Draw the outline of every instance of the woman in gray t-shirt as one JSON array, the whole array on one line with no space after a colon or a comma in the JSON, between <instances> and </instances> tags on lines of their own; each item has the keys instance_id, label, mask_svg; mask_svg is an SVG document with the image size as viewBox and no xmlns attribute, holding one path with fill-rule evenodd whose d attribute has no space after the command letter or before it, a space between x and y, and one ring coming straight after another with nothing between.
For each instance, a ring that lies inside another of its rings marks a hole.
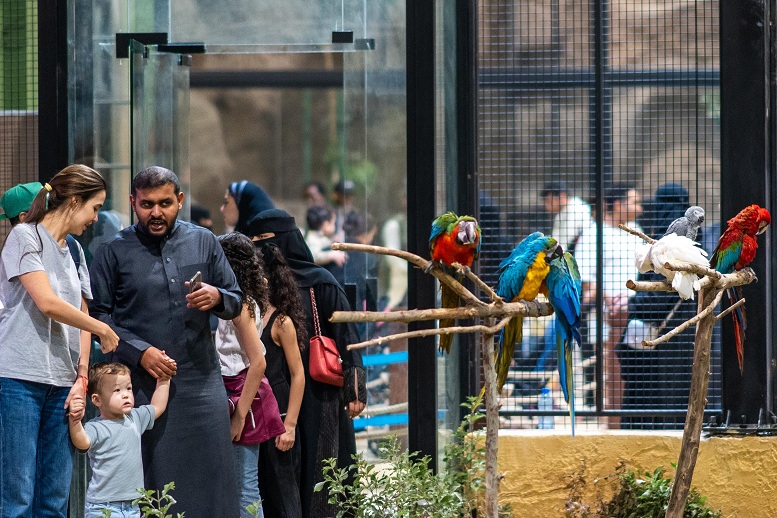
<instances>
[{"instance_id":1,"label":"woman in gray t-shirt","mask_svg":"<svg viewBox=\"0 0 777 518\"><path fill-rule=\"evenodd\" d=\"M89 317L86 302L92 296L83 252L79 245L80 267L78 272L65 241L67 234L79 235L95 221L106 196L106 183L99 173L84 165L70 165L55 175L36 196L23 223L16 225L8 235L0 253L0 422L0 458L3 462L0 477L0 509L4 516L66 516L72 467L71 452L66 414L71 398L76 395L85 396L92 334L98 335L104 352L114 351L118 344L118 337L107 324Z\"/></svg>"}]
</instances>

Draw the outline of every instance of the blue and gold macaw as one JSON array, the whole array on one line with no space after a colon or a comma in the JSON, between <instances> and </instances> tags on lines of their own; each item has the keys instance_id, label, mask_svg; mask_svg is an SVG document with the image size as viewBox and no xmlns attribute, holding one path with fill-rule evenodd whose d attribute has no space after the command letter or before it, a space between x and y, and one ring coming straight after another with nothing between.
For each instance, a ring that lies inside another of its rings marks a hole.
<instances>
[{"instance_id":1,"label":"blue and gold macaw","mask_svg":"<svg viewBox=\"0 0 777 518\"><path fill-rule=\"evenodd\" d=\"M471 216L459 216L452 212L448 212L437 217L433 222L429 241L430 255L433 262L441 265L444 271L460 282L463 280L463 275L449 268L454 263L458 263L466 267L471 267L473 263L479 256L481 244L481 230L476 219ZM459 296L445 284L441 284L441 308L454 308L459 306ZM453 334L440 335L439 348L440 352L450 353L453 338ZM440 319L439 328L452 327L456 321L452 319Z\"/></svg>"},{"instance_id":2,"label":"blue and gold macaw","mask_svg":"<svg viewBox=\"0 0 777 518\"><path fill-rule=\"evenodd\" d=\"M574 340L580 347L582 342L580 333L581 319L581 304L582 286L581 279L577 264L573 256L568 252L564 252L559 245L551 259L549 272L545 280L547 291L546 295L555 312L555 336L557 348L559 378L564 397L569 406L572 425L572 436L574 436L575 413L574 408L574 386L572 364L572 349Z\"/></svg>"},{"instance_id":3,"label":"blue and gold macaw","mask_svg":"<svg viewBox=\"0 0 777 518\"><path fill-rule=\"evenodd\" d=\"M550 270L550 258L558 246L556 240L539 232L534 232L522 240L513 250L510 255L501 262L498 271L499 277L496 293L506 301L511 302L519 300L530 301L534 300L542 288L545 280ZM500 392L505 382L512 361L515 344L522 341L522 315L517 315L512 318L503 331L496 362L497 376L497 387Z\"/></svg>"}]
</instances>

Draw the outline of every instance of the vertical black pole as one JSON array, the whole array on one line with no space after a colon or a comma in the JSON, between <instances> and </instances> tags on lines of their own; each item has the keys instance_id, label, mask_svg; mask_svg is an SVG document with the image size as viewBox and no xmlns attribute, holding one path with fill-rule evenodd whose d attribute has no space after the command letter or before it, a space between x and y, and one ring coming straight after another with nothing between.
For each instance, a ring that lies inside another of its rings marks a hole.
<instances>
[{"instance_id":1,"label":"vertical black pole","mask_svg":"<svg viewBox=\"0 0 777 518\"><path fill-rule=\"evenodd\" d=\"M68 154L67 65L67 13L65 0L38 0L38 110L39 176L42 181L49 179L60 169L66 165L69 159Z\"/></svg>"},{"instance_id":2,"label":"vertical black pole","mask_svg":"<svg viewBox=\"0 0 777 518\"><path fill-rule=\"evenodd\" d=\"M435 186L435 109L434 86L435 73L434 60L434 2L428 1L421 2L407 1L406 6L407 118L407 157L408 251L424 256L428 255L428 239L430 224L435 216L434 198ZM431 466L436 468L437 422L436 352L434 336L411 340L408 349L408 381L409 449L431 457ZM412 267L409 273L408 308L428 308L435 306L435 285L432 277ZM433 327L433 322L420 322L409 325L410 330Z\"/></svg>"},{"instance_id":3,"label":"vertical black pole","mask_svg":"<svg viewBox=\"0 0 777 518\"><path fill-rule=\"evenodd\" d=\"M479 215L479 189L477 179L477 160L478 56L477 6L475 0L456 1L456 103L457 139L456 143L458 182L458 207L459 213ZM477 370L480 364L478 350L478 334L459 335L459 343L467 348L462 347L459 369L460 393L463 399L478 392L477 381ZM460 408L457 422L461 421L464 409Z\"/></svg>"},{"instance_id":4,"label":"vertical black pole","mask_svg":"<svg viewBox=\"0 0 777 518\"><path fill-rule=\"evenodd\" d=\"M770 186L767 162L769 139L767 112L768 73L765 56L765 34L764 3L757 1L722 0L720 4L721 156L721 204L722 228L726 227L726 221L747 205L755 203L764 206L766 202L766 192ZM767 256L772 257L768 246L775 241L760 235L758 253L752 266L761 282L744 287L748 323L744 360L744 373L740 375L734 347L733 325L730 317L723 320L722 366L723 376L723 411L731 411L731 421L737 423L744 414L746 422L755 423L766 399L766 340L768 323L766 298L772 291L766 280Z\"/></svg>"}]
</instances>

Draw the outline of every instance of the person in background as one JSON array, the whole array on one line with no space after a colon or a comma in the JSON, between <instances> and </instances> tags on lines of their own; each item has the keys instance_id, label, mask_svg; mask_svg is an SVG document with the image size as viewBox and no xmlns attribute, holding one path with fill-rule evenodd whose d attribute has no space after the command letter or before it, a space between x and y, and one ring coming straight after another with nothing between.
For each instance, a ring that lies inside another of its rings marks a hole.
<instances>
[{"instance_id":1,"label":"person in background","mask_svg":"<svg viewBox=\"0 0 777 518\"><path fill-rule=\"evenodd\" d=\"M82 251L79 246L80 267L78 271L65 243L66 234L79 234L97 220L97 214L105 199L106 185L101 175L87 166L70 165L59 172L37 193L22 222L14 226L6 238L0 256L0 384L0 458L3 462L0 477L0 515L12 517L66 517L72 469L72 447L68 438L67 411L75 418L83 418L83 409L69 408L75 397L85 397L92 333L99 337L103 353L115 350L119 338L109 326L89 316L87 302L91 297L90 281Z\"/></svg>"},{"instance_id":2,"label":"person in background","mask_svg":"<svg viewBox=\"0 0 777 518\"><path fill-rule=\"evenodd\" d=\"M178 178L172 171L158 166L150 166L140 171L133 180L130 201L137 218L137 224L126 228L98 249L91 266L94 298L90 306L92 314L115 329L122 339L111 360L130 366L136 402L141 405L149 403L158 379L172 376L168 409L142 438L146 489L160 490L171 481L175 481L174 504L170 513L185 512L187 518L239 517L239 493L235 480L227 396L209 323L210 312L225 320L236 318L242 310L242 296L235 277L215 236L205 229L177 218L184 199ZM199 288L190 284L199 271L203 280Z\"/></svg>"},{"instance_id":3,"label":"person in background","mask_svg":"<svg viewBox=\"0 0 777 518\"><path fill-rule=\"evenodd\" d=\"M291 269L277 246L269 245L256 250L257 255L263 259L265 273L268 284L268 300L267 309L263 315L264 328L261 341L265 344L267 367L265 373L277 400L286 432L282 435L264 442L260 446L259 469L259 485L263 500L265 518L295 518L303 516L299 491L300 481L301 439L298 425L305 386L305 375L301 355L307 344L306 314L303 309L298 285Z\"/></svg>"},{"instance_id":4,"label":"person in background","mask_svg":"<svg viewBox=\"0 0 777 518\"><path fill-rule=\"evenodd\" d=\"M3 214L0 214L0 220L7 219L12 226L24 221L27 213L34 199L44 186L39 182L30 182L32 183L18 184L6 191L0 199L0 206L3 210Z\"/></svg>"},{"instance_id":5,"label":"person in background","mask_svg":"<svg viewBox=\"0 0 777 518\"><path fill-rule=\"evenodd\" d=\"M216 347L219 354L222 376L226 377L242 375L245 379L239 399L231 418L231 433L238 486L240 490L241 518L250 518L247 507L252 504L257 504L257 517L263 517L262 506L258 481L259 443L247 442L242 436L247 417L264 375L266 365L263 345L260 338L262 331L262 312L266 311L266 287L263 275L263 269L250 239L242 233L234 232L217 237L243 293L243 306L239 316L231 320L219 320L216 336Z\"/></svg>"},{"instance_id":6,"label":"person in background","mask_svg":"<svg viewBox=\"0 0 777 518\"><path fill-rule=\"evenodd\" d=\"M307 207L318 206L328 206L325 187L320 181L311 181L306 183L302 192L302 196L307 206Z\"/></svg>"},{"instance_id":7,"label":"person in background","mask_svg":"<svg viewBox=\"0 0 777 518\"><path fill-rule=\"evenodd\" d=\"M236 231L247 235L247 222L262 211L275 207L271 199L264 189L250 182L245 180L231 183L226 192L220 210L223 214L227 231Z\"/></svg>"},{"instance_id":8,"label":"person in background","mask_svg":"<svg viewBox=\"0 0 777 518\"><path fill-rule=\"evenodd\" d=\"M640 336L630 340L630 330L639 328L633 326L663 326L662 334L678 326L696 314L696 300L682 301L675 292L637 292L628 300L629 322L627 328L616 349L624 382L623 409L633 411L648 411L663 410L684 413L687 409L693 359L695 328L691 327L653 348L642 348ZM683 216L689 205L689 193L682 185L671 183L659 186L653 199L647 205L652 209L650 217L642 218L646 223L645 231L651 237L659 239L675 219ZM642 416L626 415L621 418L621 429L681 429L684 421L680 415ZM662 281L664 276L651 272L634 278L640 281Z\"/></svg>"},{"instance_id":9,"label":"person in background","mask_svg":"<svg viewBox=\"0 0 777 518\"><path fill-rule=\"evenodd\" d=\"M386 255L382 256L379 268L379 290L381 294L381 305L383 310L390 311L398 307L406 307L407 303L408 275L408 262L400 258ZM382 246L399 250L407 250L407 197L403 190L400 195L399 211L392 215L383 225L380 232L380 239Z\"/></svg>"},{"instance_id":10,"label":"person in background","mask_svg":"<svg viewBox=\"0 0 777 518\"><path fill-rule=\"evenodd\" d=\"M328 206L313 206L308 209L306 215L307 230L305 234L305 241L312 255L315 263L324 267L340 281L343 277L343 267L349 256L344 252L330 249L335 235L335 225L336 217L334 211Z\"/></svg>"},{"instance_id":11,"label":"person in background","mask_svg":"<svg viewBox=\"0 0 777 518\"><path fill-rule=\"evenodd\" d=\"M639 273L634 262L635 252L643 240L618 228L618 224L625 224L633 229L642 231L636 221L642 213L641 196L634 186L624 183L615 183L605 191L602 233L602 277L600 286L603 296L603 338L605 345L604 371L606 378L606 390L605 395L608 409L616 410L620 408L622 395L622 382L619 363L615 351L628 318L629 298L635 294L626 287L627 280L636 278ZM596 307L597 286L599 282L596 275L597 265L597 225L590 225L582 234L576 246L575 257L578 264L582 281L582 304ZM597 310L588 314L589 342L595 342L596 338L590 334L596 327ZM609 419L609 427L618 428L621 423L616 416Z\"/></svg>"},{"instance_id":12,"label":"person in background","mask_svg":"<svg viewBox=\"0 0 777 518\"><path fill-rule=\"evenodd\" d=\"M213 221L211 217L210 211L206 208L196 204L192 203L190 207L191 218L191 222L202 227L212 231Z\"/></svg>"},{"instance_id":13,"label":"person in background","mask_svg":"<svg viewBox=\"0 0 777 518\"><path fill-rule=\"evenodd\" d=\"M340 180L335 185L333 189L333 205L336 217L335 222L335 233L334 241L343 242L344 236L343 225L348 214L355 211L354 204L354 193L356 185L352 180Z\"/></svg>"},{"instance_id":14,"label":"person in background","mask_svg":"<svg viewBox=\"0 0 777 518\"><path fill-rule=\"evenodd\" d=\"M255 243L265 257L270 252L265 249L273 244L283 253L297 280L300 296L306 315L306 336L314 336L313 303L311 296L315 297L322 335L332 338L338 347L343 366L345 386L339 387L313 380L309 371L309 347L303 351L302 360L305 367L305 393L301 407L299 424L302 444L301 497L303 517L321 518L335 515L338 510L337 505L328 503L328 491L315 492L314 488L322 479L323 460L336 457L338 469L354 464L352 456L356 450L353 424L351 419L359 415L365 407L366 397L365 374L361 354L358 350L348 351L346 345L358 342L358 334L353 324L331 323L330 318L334 311L349 311L350 307L343 290L329 272L313 263L312 256L293 217L283 210L273 209L261 213L249 222L250 232Z\"/></svg>"},{"instance_id":15,"label":"person in background","mask_svg":"<svg viewBox=\"0 0 777 518\"><path fill-rule=\"evenodd\" d=\"M78 415L82 415L85 404L84 397L75 396L71 405L78 409L78 413L71 412L69 422L70 437L75 447L82 452L87 452L92 473L86 493L85 518L103 518L108 513L130 518L140 518L140 508L132 502L139 497L138 488L143 489L143 471L141 451L141 435L153 426L155 420L166 410L170 384L169 379L159 378L150 404L134 409L134 397L129 368L119 363L98 363L91 367L89 373L88 392L92 402L101 414L84 425Z\"/></svg>"},{"instance_id":16,"label":"person in background","mask_svg":"<svg viewBox=\"0 0 777 518\"><path fill-rule=\"evenodd\" d=\"M591 207L579 197L570 195L566 182L562 181L550 181L545 183L540 194L543 199L545 211L553 215L553 223L550 235L555 238L565 251L574 252L576 242L584 231L592 225Z\"/></svg>"}]
</instances>

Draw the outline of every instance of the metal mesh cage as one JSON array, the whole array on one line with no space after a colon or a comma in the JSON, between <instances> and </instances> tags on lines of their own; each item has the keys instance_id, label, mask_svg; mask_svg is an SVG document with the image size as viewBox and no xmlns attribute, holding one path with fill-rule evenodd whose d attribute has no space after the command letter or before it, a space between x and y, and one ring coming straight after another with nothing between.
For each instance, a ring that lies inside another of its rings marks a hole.
<instances>
[{"instance_id":1,"label":"metal mesh cage","mask_svg":"<svg viewBox=\"0 0 777 518\"><path fill-rule=\"evenodd\" d=\"M29 0L6 0L0 4L0 23L2 23L2 39L0 45L0 76L2 80L0 87L0 168L0 189L3 193L8 188L18 183L37 179L38 165L38 57L37 32L38 2Z\"/></svg>"},{"instance_id":2,"label":"metal mesh cage","mask_svg":"<svg viewBox=\"0 0 777 518\"><path fill-rule=\"evenodd\" d=\"M592 427L653 428L682 428L689 390L694 336L692 329L653 349L643 348L633 333L669 330L697 312L695 301L678 303L677 294L636 295L625 287L626 279L638 279L633 250L641 241L616 228L619 222L640 228L653 237L661 237L669 224L692 204L705 208L707 222L696 239L711 253L718 236L720 182L718 2L568 1L564 0L508 2L492 0L479 3L479 96L478 121L479 215L484 237L479 273L491 285L497 284L497 265L523 237L536 229L556 237L563 248L574 252L584 281L583 346L574 352L574 390L579 419ZM526 428L549 424L537 418L542 387L550 387L554 405L543 414L555 413L554 426L569 426L568 408L561 394L556 366L556 345L551 333L554 317L525 321L523 342L517 346L502 408L504 426ZM713 336L713 367L707 409L720 409L720 331Z\"/></svg>"}]
</instances>

